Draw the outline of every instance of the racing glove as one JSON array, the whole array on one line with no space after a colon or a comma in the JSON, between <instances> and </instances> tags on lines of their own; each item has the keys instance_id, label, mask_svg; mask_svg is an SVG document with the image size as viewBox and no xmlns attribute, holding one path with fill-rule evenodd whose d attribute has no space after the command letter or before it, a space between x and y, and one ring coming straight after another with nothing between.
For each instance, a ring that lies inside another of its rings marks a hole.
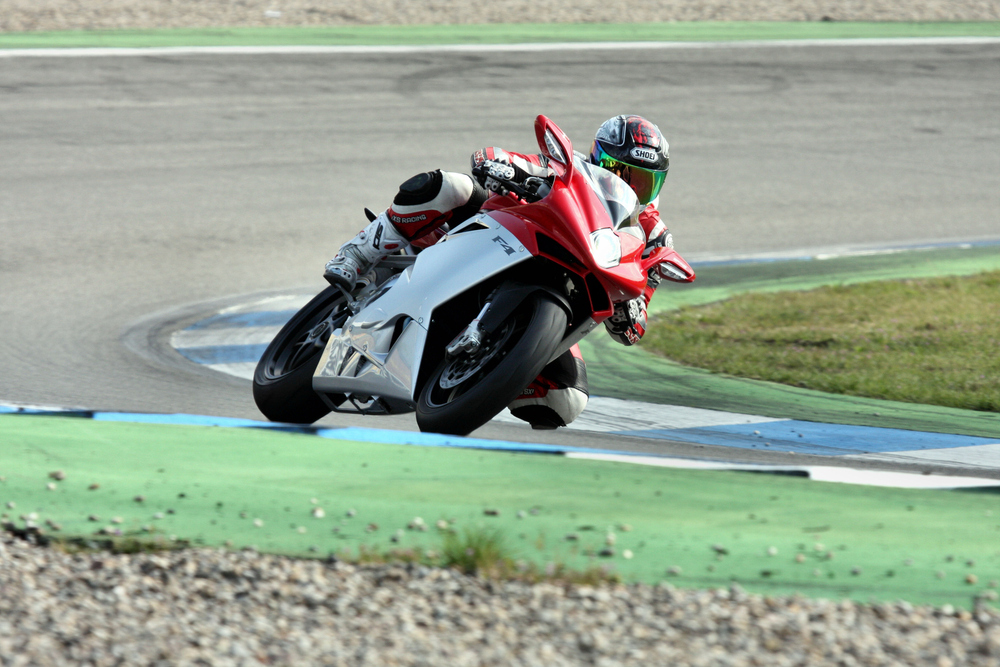
<instances>
[{"instance_id":1,"label":"racing glove","mask_svg":"<svg viewBox=\"0 0 1000 667\"><path fill-rule=\"evenodd\" d=\"M513 182L522 184L530 175L515 164L498 160L486 160L474 167L472 171L473 175L480 184L488 190L504 195L509 191L503 186L503 181Z\"/></svg>"},{"instance_id":2,"label":"racing glove","mask_svg":"<svg viewBox=\"0 0 1000 667\"><path fill-rule=\"evenodd\" d=\"M643 258L647 257L654 251L659 248L674 248L673 236L662 222L658 222L649 234L649 238L643 252ZM655 290L662 279L677 279L676 272L666 271L660 267L664 264L657 264L650 268L648 272L648 286Z\"/></svg>"},{"instance_id":3,"label":"racing glove","mask_svg":"<svg viewBox=\"0 0 1000 667\"><path fill-rule=\"evenodd\" d=\"M673 239L672 235L666 226L662 221L658 221L651 231L648 234L648 239L643 252L643 258L648 257L655 249L666 247L672 249L674 248Z\"/></svg>"}]
</instances>

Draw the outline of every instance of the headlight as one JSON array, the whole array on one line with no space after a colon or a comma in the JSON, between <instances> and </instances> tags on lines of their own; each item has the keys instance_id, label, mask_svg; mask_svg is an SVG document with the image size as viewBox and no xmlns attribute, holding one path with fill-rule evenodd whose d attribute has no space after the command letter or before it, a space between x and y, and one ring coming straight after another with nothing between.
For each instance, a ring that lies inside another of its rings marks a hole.
<instances>
[{"instance_id":1,"label":"headlight","mask_svg":"<svg viewBox=\"0 0 1000 667\"><path fill-rule=\"evenodd\" d=\"M621 257L621 244L619 238L611 228L604 228L590 233L592 255L600 268L611 268L616 266L620 263Z\"/></svg>"}]
</instances>

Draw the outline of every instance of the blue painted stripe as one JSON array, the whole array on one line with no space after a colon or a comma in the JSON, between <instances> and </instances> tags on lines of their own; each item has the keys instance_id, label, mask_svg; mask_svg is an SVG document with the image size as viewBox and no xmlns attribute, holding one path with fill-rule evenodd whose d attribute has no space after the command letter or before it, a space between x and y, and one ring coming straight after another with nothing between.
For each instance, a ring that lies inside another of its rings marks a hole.
<instances>
[{"instance_id":1,"label":"blue painted stripe","mask_svg":"<svg viewBox=\"0 0 1000 667\"><path fill-rule=\"evenodd\" d=\"M200 415L105 412L93 412L82 410L62 412L52 408L33 408L0 404L0 415L55 415L90 418L100 421L154 424L254 428L308 434L335 440L435 447L445 447L555 455L572 454L599 454L617 456L619 462L626 463L629 459L670 458L654 454L504 441L497 441L427 433L416 433L353 427L339 428L323 428ZM832 438L845 428L806 422L783 422L779 424L763 424L705 429L684 429L659 431L663 438L690 435L695 432L714 433L716 437L727 437L739 443L745 443L756 438L759 442L768 441L777 451L788 446L787 436L803 433L803 440L810 429L826 431ZM987 439L953 435L951 446L956 447L988 443ZM915 434L894 429L864 429L874 431ZM810 453L810 447L796 446L794 452ZM997 483L993 480L983 480L981 486L992 486ZM932 442L928 447L941 447L941 442ZM760 433L747 435L747 430L752 428ZM811 468L801 468L812 478ZM915 433L919 436L938 436L934 434ZM647 435L655 432L638 432L634 435ZM705 444L734 444L718 442ZM773 468L776 472L785 468ZM865 427L845 427L860 429Z\"/></svg>"},{"instance_id":2,"label":"blue painted stripe","mask_svg":"<svg viewBox=\"0 0 1000 667\"><path fill-rule=\"evenodd\" d=\"M999 443L997 439L876 427L830 424L793 420L671 430L637 431L618 432L623 435L750 449L757 449L836 456L854 454L895 452L964 447Z\"/></svg>"},{"instance_id":3,"label":"blue painted stripe","mask_svg":"<svg viewBox=\"0 0 1000 667\"><path fill-rule=\"evenodd\" d=\"M267 326L282 326L298 311L294 310L283 310L279 311L263 311L215 315L199 321L189 326L184 330L226 329L231 328Z\"/></svg>"},{"instance_id":4,"label":"blue painted stripe","mask_svg":"<svg viewBox=\"0 0 1000 667\"><path fill-rule=\"evenodd\" d=\"M254 420L200 415L180 414L158 414L136 413L106 412L97 412L93 414L93 420L100 421L152 424L206 426L231 427L282 428L284 425L267 423Z\"/></svg>"},{"instance_id":5,"label":"blue painted stripe","mask_svg":"<svg viewBox=\"0 0 1000 667\"><path fill-rule=\"evenodd\" d=\"M293 425L246 419L186 414L127 413L121 412L70 412L64 413L38 409L0 405L0 414L53 414L91 417L96 421L148 424L255 428L309 434L335 440L389 444L476 449L558 455L573 452L584 453L630 455L626 452L497 440L479 439L432 433L398 431L358 427L328 428Z\"/></svg>"},{"instance_id":6,"label":"blue painted stripe","mask_svg":"<svg viewBox=\"0 0 1000 667\"><path fill-rule=\"evenodd\" d=\"M201 364L217 364L250 362L257 363L267 348L267 344L247 344L243 345L198 346L174 348L182 355L193 362Z\"/></svg>"}]
</instances>

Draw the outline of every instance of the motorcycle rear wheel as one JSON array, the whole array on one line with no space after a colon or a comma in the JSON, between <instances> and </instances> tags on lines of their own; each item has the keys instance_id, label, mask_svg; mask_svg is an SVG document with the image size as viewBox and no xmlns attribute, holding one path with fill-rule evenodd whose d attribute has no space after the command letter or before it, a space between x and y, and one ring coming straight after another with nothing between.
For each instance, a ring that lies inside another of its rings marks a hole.
<instances>
[{"instance_id":1,"label":"motorcycle rear wheel","mask_svg":"<svg viewBox=\"0 0 1000 667\"><path fill-rule=\"evenodd\" d=\"M331 286L321 292L295 314L283 327L269 345L256 366L253 382L253 397L260 411L271 421L298 424L311 424L330 412L330 408L312 388L312 378L331 331L348 318L345 298L337 288Z\"/></svg>"},{"instance_id":2,"label":"motorcycle rear wheel","mask_svg":"<svg viewBox=\"0 0 1000 667\"><path fill-rule=\"evenodd\" d=\"M442 359L422 388L416 407L416 418L420 430L457 435L465 435L486 423L513 401L550 361L565 331L567 320L566 312L550 298L541 293L536 293L519 306L506 321L501 324L475 355Z\"/></svg>"}]
</instances>

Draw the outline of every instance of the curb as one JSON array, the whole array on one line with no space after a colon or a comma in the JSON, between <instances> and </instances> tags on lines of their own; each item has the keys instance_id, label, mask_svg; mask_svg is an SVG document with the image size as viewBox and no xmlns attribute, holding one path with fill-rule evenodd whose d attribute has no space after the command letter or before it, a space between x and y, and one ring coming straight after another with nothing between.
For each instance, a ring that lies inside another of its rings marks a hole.
<instances>
[{"instance_id":1,"label":"curb","mask_svg":"<svg viewBox=\"0 0 1000 667\"><path fill-rule=\"evenodd\" d=\"M77 409L0 403L0 416L58 416L99 421L172 426L205 426L225 428L244 428L311 435L326 439L369 443L484 450L517 453L559 455L574 459L624 463L667 468L766 473L803 476L818 481L882 487L920 489L968 489L1000 487L1000 480L981 478L862 470L831 466L784 466L760 464L744 464L641 454L610 449L604 450L568 446L483 439L428 433L353 427L336 428L293 425L204 415L106 412Z\"/></svg>"}]
</instances>

